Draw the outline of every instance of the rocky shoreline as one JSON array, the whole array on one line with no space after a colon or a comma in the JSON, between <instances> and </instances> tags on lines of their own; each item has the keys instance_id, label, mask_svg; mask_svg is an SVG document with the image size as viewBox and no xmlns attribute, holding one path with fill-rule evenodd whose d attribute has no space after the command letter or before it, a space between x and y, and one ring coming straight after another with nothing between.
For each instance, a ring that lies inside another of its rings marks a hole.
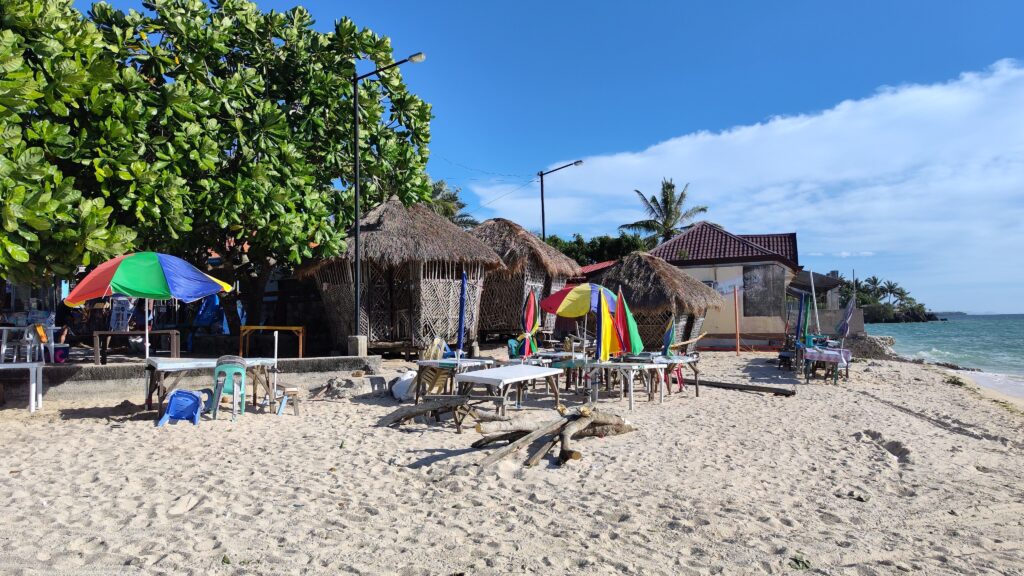
<instances>
[{"instance_id":1,"label":"rocky shoreline","mask_svg":"<svg viewBox=\"0 0 1024 576\"><path fill-rule=\"evenodd\" d=\"M972 372L983 372L977 368L961 366L953 363L945 362L928 362L919 358L910 358L899 354L894 351L895 338L891 336L878 336L864 335L852 337L846 340L845 346L852 351L854 358L898 361L919 364L928 364L956 370Z\"/></svg>"}]
</instances>

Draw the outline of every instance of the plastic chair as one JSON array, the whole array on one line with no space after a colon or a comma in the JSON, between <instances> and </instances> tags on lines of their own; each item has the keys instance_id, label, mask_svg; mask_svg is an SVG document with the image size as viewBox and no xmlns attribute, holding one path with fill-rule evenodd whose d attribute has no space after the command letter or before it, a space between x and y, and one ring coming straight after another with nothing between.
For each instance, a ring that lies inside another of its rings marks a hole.
<instances>
[{"instance_id":1,"label":"plastic chair","mask_svg":"<svg viewBox=\"0 0 1024 576\"><path fill-rule=\"evenodd\" d=\"M186 420L191 421L194 425L198 425L203 402L201 394L192 390L174 389L168 397L166 410L161 418L156 424L157 428L166 424L171 420Z\"/></svg>"},{"instance_id":2,"label":"plastic chair","mask_svg":"<svg viewBox=\"0 0 1024 576\"><path fill-rule=\"evenodd\" d=\"M508 355L510 360L519 358L519 341L516 339L509 339L507 343L508 349Z\"/></svg>"},{"instance_id":3,"label":"plastic chair","mask_svg":"<svg viewBox=\"0 0 1024 576\"><path fill-rule=\"evenodd\" d=\"M232 415L236 415L234 398L237 390L240 401L238 414L245 414L245 392L246 370L244 365L228 362L221 363L220 359L214 370L214 383L213 406L210 415L216 420L220 401L222 395L231 394L233 399L232 408ZM235 381L236 374L238 378L237 389Z\"/></svg>"}]
</instances>

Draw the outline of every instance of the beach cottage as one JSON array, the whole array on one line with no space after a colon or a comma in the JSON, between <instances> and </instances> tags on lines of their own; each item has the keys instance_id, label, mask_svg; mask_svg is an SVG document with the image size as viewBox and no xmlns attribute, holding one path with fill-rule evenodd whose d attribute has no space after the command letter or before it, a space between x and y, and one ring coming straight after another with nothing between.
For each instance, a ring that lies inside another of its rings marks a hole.
<instances>
[{"instance_id":1,"label":"beach cottage","mask_svg":"<svg viewBox=\"0 0 1024 576\"><path fill-rule=\"evenodd\" d=\"M739 316L739 328L745 345L758 346L777 344L784 337L786 329L786 289L800 271L796 233L740 235L730 233L717 224L701 221L688 227L680 234L654 248L651 253L680 268L726 297L730 304L709 312L705 326L711 345L717 338L724 345L735 341L736 311ZM735 289L736 299L735 307L731 299Z\"/></svg>"},{"instance_id":2,"label":"beach cottage","mask_svg":"<svg viewBox=\"0 0 1024 576\"><path fill-rule=\"evenodd\" d=\"M577 263L512 221L500 218L487 220L469 232L493 249L504 261L504 267L488 272L485 279L480 311L482 328L489 332L513 334L522 332L522 312L525 301L530 291L535 291L541 299L565 286L567 279L580 273L580 268ZM542 323L546 329L552 329L556 317L547 314Z\"/></svg>"},{"instance_id":3,"label":"beach cottage","mask_svg":"<svg viewBox=\"0 0 1024 576\"><path fill-rule=\"evenodd\" d=\"M500 258L484 243L421 204L406 207L395 196L372 210L359 222L362 258L361 273L360 333L367 336L369 348L417 351L426 348L437 336L450 343L456 342L462 273L466 271L468 283L466 310L466 341L471 342L477 339L480 297L486 272L503 266ZM297 276L314 278L324 303L336 349L346 350L348 336L354 333L354 238L350 235L347 241L348 250L337 257L312 263L298 270Z\"/></svg>"},{"instance_id":4,"label":"beach cottage","mask_svg":"<svg viewBox=\"0 0 1024 576\"><path fill-rule=\"evenodd\" d=\"M698 336L705 330L704 324L707 313L722 307L723 301L719 294L684 271L649 253L635 252L603 269L598 282L617 293L620 288L636 320L645 350L659 350L662 346L662 341L669 319L674 319L676 326L674 342L685 341Z\"/></svg>"}]
</instances>

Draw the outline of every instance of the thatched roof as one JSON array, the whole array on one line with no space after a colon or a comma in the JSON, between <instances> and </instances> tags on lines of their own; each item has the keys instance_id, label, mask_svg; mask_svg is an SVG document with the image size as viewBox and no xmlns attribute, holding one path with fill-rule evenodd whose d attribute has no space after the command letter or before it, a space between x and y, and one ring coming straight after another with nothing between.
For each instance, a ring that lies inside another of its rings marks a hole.
<instances>
[{"instance_id":1,"label":"thatched roof","mask_svg":"<svg viewBox=\"0 0 1024 576\"><path fill-rule=\"evenodd\" d=\"M527 264L532 255L549 276L572 277L580 274L580 266L573 260L547 244L515 222L501 218L495 218L486 221L472 229L470 233L492 248L502 259L509 271L518 272Z\"/></svg>"},{"instance_id":2,"label":"thatched roof","mask_svg":"<svg viewBox=\"0 0 1024 576\"><path fill-rule=\"evenodd\" d=\"M416 204L406 207L396 196L366 213L359 223L362 259L393 267L412 262L453 262L465 264L481 264L490 269L502 266L502 261L494 251L484 243L422 204ZM302 277L308 276L324 265L339 260L350 260L354 254L354 226L347 240L347 250L335 258L325 259L302 267L296 273Z\"/></svg>"},{"instance_id":3,"label":"thatched roof","mask_svg":"<svg viewBox=\"0 0 1024 576\"><path fill-rule=\"evenodd\" d=\"M633 252L606 270L599 282L614 292L621 286L624 296L632 309L654 311L668 309L674 301L678 309L690 313L702 313L711 308L719 308L724 302L718 293L680 269L658 257L646 252Z\"/></svg>"}]
</instances>

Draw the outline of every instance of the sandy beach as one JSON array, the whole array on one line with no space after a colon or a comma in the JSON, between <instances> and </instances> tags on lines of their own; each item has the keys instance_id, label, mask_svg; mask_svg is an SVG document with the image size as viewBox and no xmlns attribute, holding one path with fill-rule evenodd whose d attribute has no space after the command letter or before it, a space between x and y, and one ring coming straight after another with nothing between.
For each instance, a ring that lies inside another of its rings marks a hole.
<instances>
[{"instance_id":1,"label":"sandy beach","mask_svg":"<svg viewBox=\"0 0 1024 576\"><path fill-rule=\"evenodd\" d=\"M1024 416L949 381L946 369L906 363L863 360L836 387L814 380L789 398L709 388L670 395L662 405L641 400L630 414L624 401L602 400L600 409L626 416L639 431L611 438L579 440L584 459L559 468L552 458L533 468L523 468L524 453L485 470L474 465L486 452L468 447L479 435L471 430L459 435L451 425L408 424L400 429L377 428L374 423L398 405L390 397L306 402L302 417L249 414L233 423L228 419L153 428L154 414L114 400L89 404L50 402L34 416L12 401L0 413L0 573L7 574L575 574L737 574L809 572L825 574L1024 574ZM770 355L716 353L702 356L706 379L790 386L797 380L773 367ZM551 418L550 400L540 397L522 417ZM307 374L304 386L322 385L328 374ZM391 371L408 364L389 360Z\"/></svg>"}]
</instances>

